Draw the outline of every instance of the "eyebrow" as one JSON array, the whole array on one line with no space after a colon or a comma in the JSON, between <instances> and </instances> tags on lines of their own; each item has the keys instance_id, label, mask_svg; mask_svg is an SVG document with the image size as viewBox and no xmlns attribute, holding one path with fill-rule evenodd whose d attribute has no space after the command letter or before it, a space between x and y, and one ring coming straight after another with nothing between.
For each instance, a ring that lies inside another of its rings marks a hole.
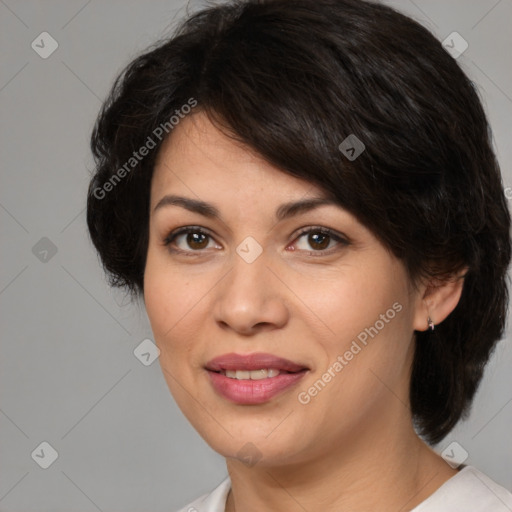
<instances>
[{"instance_id":1,"label":"eyebrow","mask_svg":"<svg viewBox=\"0 0 512 512\"><path fill-rule=\"evenodd\" d=\"M222 220L219 210L213 205L204 201L175 195L166 195L158 202L153 211L153 213L162 208L168 206L179 206L193 212L209 218ZM315 198L310 198L293 202L285 203L278 207L275 214L277 220L280 221L302 213L304 213L324 205L333 205L340 206L334 199L319 197Z\"/></svg>"}]
</instances>

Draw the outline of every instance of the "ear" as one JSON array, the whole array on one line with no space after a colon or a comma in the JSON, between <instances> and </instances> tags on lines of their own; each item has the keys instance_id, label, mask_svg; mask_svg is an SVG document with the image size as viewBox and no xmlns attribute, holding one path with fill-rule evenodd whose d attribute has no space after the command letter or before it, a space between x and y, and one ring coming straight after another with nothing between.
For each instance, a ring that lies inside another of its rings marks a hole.
<instances>
[{"instance_id":1,"label":"ear","mask_svg":"<svg viewBox=\"0 0 512 512\"><path fill-rule=\"evenodd\" d=\"M428 323L428 318L430 317L434 325L437 325L444 321L455 308L459 301L462 293L465 275L468 269L466 267L456 275L443 280L437 279L431 279L419 288L419 301L416 308L413 326L414 330L421 331L425 331L429 328Z\"/></svg>"}]
</instances>

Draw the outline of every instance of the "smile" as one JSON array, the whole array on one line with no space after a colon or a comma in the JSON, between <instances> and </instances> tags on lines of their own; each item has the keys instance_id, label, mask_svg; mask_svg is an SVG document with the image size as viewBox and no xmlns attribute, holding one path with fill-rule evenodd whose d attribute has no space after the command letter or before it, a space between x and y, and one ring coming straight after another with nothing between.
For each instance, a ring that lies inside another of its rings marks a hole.
<instances>
[{"instance_id":1,"label":"smile","mask_svg":"<svg viewBox=\"0 0 512 512\"><path fill-rule=\"evenodd\" d=\"M208 373L214 391L223 398L240 405L255 405L267 402L299 382L310 369L303 365L269 354L258 353L245 355L231 353L220 356L208 362L205 368Z\"/></svg>"},{"instance_id":2,"label":"smile","mask_svg":"<svg viewBox=\"0 0 512 512\"><path fill-rule=\"evenodd\" d=\"M241 380L261 380L267 378L271 378L275 377L280 374L280 370L276 369L262 369L258 370L249 371L243 370L222 370L220 373L230 378Z\"/></svg>"}]
</instances>

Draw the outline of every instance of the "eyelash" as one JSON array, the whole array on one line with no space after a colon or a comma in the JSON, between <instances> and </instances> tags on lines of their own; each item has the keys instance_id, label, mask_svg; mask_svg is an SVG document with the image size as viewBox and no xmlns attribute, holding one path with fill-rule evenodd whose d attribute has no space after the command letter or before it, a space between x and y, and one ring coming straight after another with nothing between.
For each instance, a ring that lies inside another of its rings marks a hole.
<instances>
[{"instance_id":1,"label":"eyelash","mask_svg":"<svg viewBox=\"0 0 512 512\"><path fill-rule=\"evenodd\" d=\"M293 240L295 241L305 235L312 233L317 233L328 236L337 243L342 246L346 246L350 245L348 239L338 234L329 228L317 226L311 226L313 227L302 228ZM204 235L213 239L212 235L199 226L186 226L173 231L163 240L163 245L168 247L179 235L192 233ZM310 256L316 257L328 255L340 249L339 246L325 250L305 251ZM183 254L189 256L197 256L204 250L185 250L169 247L169 250L175 253Z\"/></svg>"}]
</instances>

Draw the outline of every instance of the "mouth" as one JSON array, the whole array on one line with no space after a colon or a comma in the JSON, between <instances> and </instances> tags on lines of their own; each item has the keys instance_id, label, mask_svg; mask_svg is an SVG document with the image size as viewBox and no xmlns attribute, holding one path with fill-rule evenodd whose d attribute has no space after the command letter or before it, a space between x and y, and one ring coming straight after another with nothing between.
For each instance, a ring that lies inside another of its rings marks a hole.
<instances>
[{"instance_id":1,"label":"mouth","mask_svg":"<svg viewBox=\"0 0 512 512\"><path fill-rule=\"evenodd\" d=\"M297 373L295 372L288 372L274 368L268 368L270 369L249 370L221 370L217 373L224 375L229 378L240 380L261 380L267 378L273 378L281 374L290 373Z\"/></svg>"},{"instance_id":2,"label":"mouth","mask_svg":"<svg viewBox=\"0 0 512 512\"><path fill-rule=\"evenodd\" d=\"M253 405L265 403L295 384L310 370L307 366L270 354L258 353L243 355L232 353L220 356L209 361L205 366L210 378L211 383L215 391L224 398L232 402L239 404Z\"/></svg>"}]
</instances>

